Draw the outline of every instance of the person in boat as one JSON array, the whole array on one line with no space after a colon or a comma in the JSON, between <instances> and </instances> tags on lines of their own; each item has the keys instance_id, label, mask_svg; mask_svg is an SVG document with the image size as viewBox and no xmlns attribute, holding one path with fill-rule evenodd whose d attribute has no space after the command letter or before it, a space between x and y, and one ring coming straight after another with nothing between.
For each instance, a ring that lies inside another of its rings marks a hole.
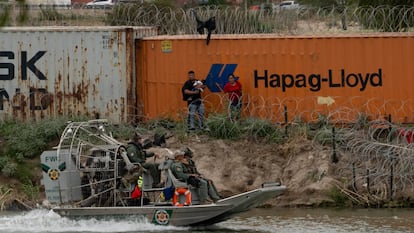
<instances>
[{"instance_id":1,"label":"person in boat","mask_svg":"<svg viewBox=\"0 0 414 233\"><path fill-rule=\"evenodd\" d=\"M184 159L184 164L187 168L187 169L190 173L197 174L198 178L206 181L208 186L208 192L210 196L215 202L219 199L220 199L220 196L212 180L205 177L198 171L195 163L193 159L193 151L189 148L187 147L184 151L184 155L185 161Z\"/></svg>"},{"instance_id":2,"label":"person in boat","mask_svg":"<svg viewBox=\"0 0 414 233\"><path fill-rule=\"evenodd\" d=\"M186 160L184 156L184 151L178 150L174 152L174 162L171 166L171 170L174 176L181 181L186 182L193 186L197 187L199 197L200 201L200 204L209 204L213 201L215 201L219 199L219 197L214 197L209 198L208 186L208 182L204 179L200 179L197 174L191 173L188 170L185 164Z\"/></svg>"},{"instance_id":3,"label":"person in boat","mask_svg":"<svg viewBox=\"0 0 414 233\"><path fill-rule=\"evenodd\" d=\"M159 157L159 155L157 155L152 152L148 152L143 148L142 144L142 140L143 140L141 135L137 133L134 133L127 144L127 155L131 163L138 164L143 168L149 171L153 179L153 182L152 187L162 187L162 185L160 181L161 176L160 171L158 168L159 164L146 162L146 159L155 156L155 158Z\"/></svg>"}]
</instances>

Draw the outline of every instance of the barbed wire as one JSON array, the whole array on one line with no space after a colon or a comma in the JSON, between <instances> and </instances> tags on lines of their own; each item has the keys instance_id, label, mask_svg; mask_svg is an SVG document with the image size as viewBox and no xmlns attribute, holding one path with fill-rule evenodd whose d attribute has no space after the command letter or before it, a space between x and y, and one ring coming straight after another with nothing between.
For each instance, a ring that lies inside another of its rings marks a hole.
<instances>
[{"instance_id":1,"label":"barbed wire","mask_svg":"<svg viewBox=\"0 0 414 233\"><path fill-rule=\"evenodd\" d=\"M6 8L10 10L11 19L7 26L30 26L71 25L76 26L105 25L154 26L158 28L160 34L178 35L183 34L197 34L195 17L194 12L202 21L214 16L216 20L216 34L235 34L272 33L286 35L356 33L369 33L389 31L404 32L413 31L414 17L414 7L400 6L354 7L336 7L324 8L302 7L292 10L273 10L269 8L254 11L235 6L204 6L186 9L180 8L160 8L155 5L141 4L119 4L111 9L86 9L84 4L73 4L69 6L27 6L23 9L18 5L9 4L0 11L2 14ZM23 11L27 13L26 18L23 24L18 20L18 14Z\"/></svg>"}]
</instances>

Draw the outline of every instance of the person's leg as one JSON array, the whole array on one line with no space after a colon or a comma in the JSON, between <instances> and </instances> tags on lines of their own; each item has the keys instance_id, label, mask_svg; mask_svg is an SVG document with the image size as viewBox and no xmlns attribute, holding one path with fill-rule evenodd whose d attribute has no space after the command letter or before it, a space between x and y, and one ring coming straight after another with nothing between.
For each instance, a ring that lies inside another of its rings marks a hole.
<instances>
[{"instance_id":1,"label":"person's leg","mask_svg":"<svg viewBox=\"0 0 414 233\"><path fill-rule=\"evenodd\" d=\"M205 125L204 124L204 112L205 112L204 108L204 104L202 103L198 106L197 111L198 109L199 121L199 127L200 129L204 129Z\"/></svg>"},{"instance_id":2,"label":"person's leg","mask_svg":"<svg viewBox=\"0 0 414 233\"><path fill-rule=\"evenodd\" d=\"M141 164L144 168L149 170L151 177L152 175L153 181L153 185L158 185L160 182L160 170L158 170L158 164L148 163Z\"/></svg>"},{"instance_id":3,"label":"person's leg","mask_svg":"<svg viewBox=\"0 0 414 233\"><path fill-rule=\"evenodd\" d=\"M220 199L220 197L216 189L212 180L204 179L207 181L208 185L208 191L210 198L214 201L216 201Z\"/></svg>"},{"instance_id":4,"label":"person's leg","mask_svg":"<svg viewBox=\"0 0 414 233\"><path fill-rule=\"evenodd\" d=\"M189 115L188 113L189 122L188 120L189 124L188 126L190 127L187 129L194 129L195 127L194 123L195 119L196 109L197 111L197 105L195 104L190 104L188 107Z\"/></svg>"},{"instance_id":5,"label":"person's leg","mask_svg":"<svg viewBox=\"0 0 414 233\"><path fill-rule=\"evenodd\" d=\"M200 179L200 185L198 189L199 198L200 202L203 202L207 200L208 198L208 190L207 183L204 179Z\"/></svg>"},{"instance_id":6,"label":"person's leg","mask_svg":"<svg viewBox=\"0 0 414 233\"><path fill-rule=\"evenodd\" d=\"M241 104L239 103L232 103L230 106L230 111L231 119L232 121L236 121L240 119L240 117L241 111L240 113Z\"/></svg>"}]
</instances>

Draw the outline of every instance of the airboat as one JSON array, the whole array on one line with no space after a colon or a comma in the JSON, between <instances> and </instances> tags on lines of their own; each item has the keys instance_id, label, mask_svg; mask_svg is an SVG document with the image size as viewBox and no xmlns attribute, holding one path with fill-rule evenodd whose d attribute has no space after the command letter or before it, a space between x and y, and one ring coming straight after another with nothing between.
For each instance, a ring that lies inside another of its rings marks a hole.
<instances>
[{"instance_id":1,"label":"airboat","mask_svg":"<svg viewBox=\"0 0 414 233\"><path fill-rule=\"evenodd\" d=\"M245 212L260 205L270 199L285 193L286 187L277 182L264 184L256 189L221 199L214 203L208 204L200 204L196 188L175 178L168 166L173 162L167 158L159 167L165 179L165 187L152 187L152 179L149 173L142 173L143 183L141 187L141 198L137 200L132 200L133 184L126 185L122 178L137 166L129 161L124 144L114 138L110 130L113 126L104 119L99 119L81 122L69 122L62 134L58 146L52 150L44 151L41 156L41 163L43 174L42 182L45 188L46 197L53 211L63 217L76 218L90 218L134 216L158 225L191 226L200 226L211 225L231 218L240 213ZM185 193L174 192L174 196L168 201L164 194L166 189L175 190L189 190Z\"/></svg>"}]
</instances>

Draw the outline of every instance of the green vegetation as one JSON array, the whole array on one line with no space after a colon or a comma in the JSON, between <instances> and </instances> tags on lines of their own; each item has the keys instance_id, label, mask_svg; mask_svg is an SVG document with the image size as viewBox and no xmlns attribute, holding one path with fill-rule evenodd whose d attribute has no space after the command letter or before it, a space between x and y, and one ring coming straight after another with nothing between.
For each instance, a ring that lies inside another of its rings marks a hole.
<instances>
[{"instance_id":1,"label":"green vegetation","mask_svg":"<svg viewBox=\"0 0 414 233\"><path fill-rule=\"evenodd\" d=\"M0 122L0 170L0 174L8 177L12 177L24 182L32 179L33 175L32 173L34 169L27 161L33 159L37 159L43 151L57 145L61 134L69 118L65 117L58 117L56 118L48 118L38 121L29 120L24 122L15 120L7 120ZM73 120L81 120L85 118L81 117Z\"/></svg>"},{"instance_id":2,"label":"green vegetation","mask_svg":"<svg viewBox=\"0 0 414 233\"><path fill-rule=\"evenodd\" d=\"M336 187L332 187L327 193L328 195L333 201L336 206L349 206L350 202L351 202L347 195L338 188Z\"/></svg>"},{"instance_id":3,"label":"green vegetation","mask_svg":"<svg viewBox=\"0 0 414 233\"><path fill-rule=\"evenodd\" d=\"M25 183L33 177L33 169L27 161L38 158L43 151L57 145L61 134L70 118L64 117L58 117L51 119L47 118L39 121L27 121L23 122L14 120L8 120L0 123L1 146L0 155L0 174L9 177L15 178ZM282 142L284 135L279 126L268 120L255 118L250 118L237 122L232 122L226 114L212 114L207 119L206 124L211 131L198 133L208 133L211 137L215 138L236 140L242 137L268 142ZM111 125L106 130L111 133L113 137L121 141L126 141L132 133L136 131L145 135L152 134L169 135L173 134L181 140L185 140L187 136L185 124L175 121L170 118L158 118L135 126L126 124ZM75 121L86 120L85 116L78 119L71 119Z\"/></svg>"},{"instance_id":4,"label":"green vegetation","mask_svg":"<svg viewBox=\"0 0 414 233\"><path fill-rule=\"evenodd\" d=\"M40 190L39 186L35 185L29 180L28 180L20 186L23 186L21 187L23 192L30 201L35 201L39 198L40 194Z\"/></svg>"}]
</instances>

